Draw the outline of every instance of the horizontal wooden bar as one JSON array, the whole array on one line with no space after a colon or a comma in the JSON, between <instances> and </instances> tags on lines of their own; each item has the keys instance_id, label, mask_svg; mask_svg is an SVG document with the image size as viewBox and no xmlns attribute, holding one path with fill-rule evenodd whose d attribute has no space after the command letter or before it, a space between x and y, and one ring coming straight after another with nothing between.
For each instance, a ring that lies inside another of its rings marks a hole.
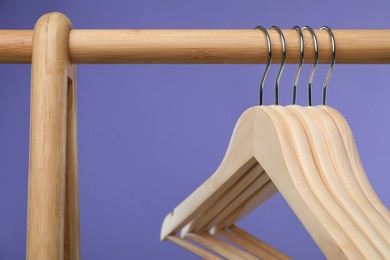
<instances>
[{"instance_id":1,"label":"horizontal wooden bar","mask_svg":"<svg viewBox=\"0 0 390 260\"><path fill-rule=\"evenodd\" d=\"M266 63L268 54L265 36L260 30L249 30L72 30L70 36L70 56L72 64L247 64ZM390 63L390 30L333 30L336 41L336 64L383 64ZM24 30L0 30L0 63L31 63L32 31ZM287 52L287 63L299 63L299 39L298 34L295 30L287 29L283 31L286 40ZM331 43L327 31L316 30L319 48L319 63L331 63ZM272 63L280 63L281 57L281 42L280 37L274 29L269 31L272 43ZM305 46L305 63L313 63L313 41L309 32L304 30Z\"/></svg>"},{"instance_id":2,"label":"horizontal wooden bar","mask_svg":"<svg viewBox=\"0 0 390 260\"><path fill-rule=\"evenodd\" d=\"M33 30L0 30L0 63L31 63L32 51L32 40Z\"/></svg>"}]
</instances>

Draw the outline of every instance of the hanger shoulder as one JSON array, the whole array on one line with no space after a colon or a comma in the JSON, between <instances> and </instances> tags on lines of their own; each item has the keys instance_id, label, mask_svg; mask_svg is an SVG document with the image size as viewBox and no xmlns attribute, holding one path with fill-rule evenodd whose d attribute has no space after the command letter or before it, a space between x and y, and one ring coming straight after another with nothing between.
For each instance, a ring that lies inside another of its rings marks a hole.
<instances>
[{"instance_id":1,"label":"hanger shoulder","mask_svg":"<svg viewBox=\"0 0 390 260\"><path fill-rule=\"evenodd\" d=\"M339 147L335 150L334 148L340 145L340 138L337 137L338 130L333 128L332 122L323 122L323 115L314 114L315 108L311 107L302 108L295 106L288 107L297 117L302 123L304 127L313 152L315 162L318 170L316 174L307 175L308 178L319 177L319 181L312 187L317 190L324 189L324 193L318 197L323 202L328 211L339 226L351 239L349 244L355 244L359 251L367 257L379 257L379 252L377 246L382 242L355 200L351 197L339 176L340 171L348 171L349 162L342 153L343 147ZM333 135L331 138L327 132L331 130ZM334 157L338 157L338 162L334 161Z\"/></svg>"},{"instance_id":2,"label":"hanger shoulder","mask_svg":"<svg viewBox=\"0 0 390 260\"><path fill-rule=\"evenodd\" d=\"M350 162L356 179L363 192L372 204L381 215L388 224L390 224L390 212L378 197L370 183L363 167L353 135L352 131L349 126L347 122L341 114L336 110L328 106L325 106L321 108L328 113L335 122L339 130L343 140L345 147L347 151Z\"/></svg>"},{"instance_id":3,"label":"hanger shoulder","mask_svg":"<svg viewBox=\"0 0 390 260\"><path fill-rule=\"evenodd\" d=\"M268 109L272 116L272 119L279 122L280 126L275 128L280 131L279 136L280 141L283 142L283 150L288 158L284 161L288 164L289 169L280 168L280 164L273 164L268 167L266 164L262 164L270 177L288 203L300 219L303 224L327 257L339 259L342 258L363 258L362 254L349 235L343 228L344 225L350 226L348 230L353 233L355 230L350 224L348 219L329 193L320 176L315 160L315 155L319 156L323 151L312 146L309 140L310 135L306 134L307 130L312 131L305 126L294 111L290 111L287 107L273 106ZM302 109L302 107L294 106L298 109ZM258 154L260 157L265 155ZM262 163L260 158L258 162Z\"/></svg>"},{"instance_id":4,"label":"hanger shoulder","mask_svg":"<svg viewBox=\"0 0 390 260\"><path fill-rule=\"evenodd\" d=\"M322 129L327 141L332 140L332 145L328 145L329 151L336 169L337 176L349 196L362 213L361 226L362 228L382 253L385 256L390 254L390 227L384 216L376 208L364 191L364 187L359 184L362 183L358 181L359 173L355 173L353 166L352 168L353 160L351 163L350 159L359 160L357 149L352 150L345 145L344 139L354 140L352 136L347 136L348 133L344 133L344 137L338 127L335 120L331 116L322 106L311 108L311 112L317 115L324 127ZM354 217L358 217L357 214L353 214Z\"/></svg>"},{"instance_id":5,"label":"hanger shoulder","mask_svg":"<svg viewBox=\"0 0 390 260\"><path fill-rule=\"evenodd\" d=\"M164 219L161 232L161 240L164 240L168 236L176 232L193 220L195 217L199 217L208 209L214 205L223 194L227 192L232 185L236 182L256 164L256 161L253 157L253 126L254 108L250 108L241 116L236 125L224 159L214 174L204 183L180 204L170 213Z\"/></svg>"}]
</instances>

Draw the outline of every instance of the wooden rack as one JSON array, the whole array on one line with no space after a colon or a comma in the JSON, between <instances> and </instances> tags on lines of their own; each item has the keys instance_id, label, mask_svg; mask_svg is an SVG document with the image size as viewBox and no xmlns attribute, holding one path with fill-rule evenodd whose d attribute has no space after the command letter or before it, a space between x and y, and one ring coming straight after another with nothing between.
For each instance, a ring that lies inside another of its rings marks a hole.
<instances>
[{"instance_id":1,"label":"wooden rack","mask_svg":"<svg viewBox=\"0 0 390 260\"><path fill-rule=\"evenodd\" d=\"M34 30L0 30L0 63L32 63L30 150L28 204L27 259L80 259L77 154L77 129L75 64L153 63L166 64L246 64L265 63L267 59L267 48L265 36L258 30L72 30L71 22L61 13L49 13L39 19ZM344 64L383 64L390 63L390 30L334 30L337 52L336 62ZM296 31L288 29L283 31L286 39L288 63L299 63L299 38ZM319 47L319 63L329 63L331 58L331 44L327 32L316 30ZM279 36L276 31L270 31L273 51L273 64L281 61L281 44ZM313 42L309 33L304 31L305 45L305 63L313 63Z\"/></svg>"}]
</instances>

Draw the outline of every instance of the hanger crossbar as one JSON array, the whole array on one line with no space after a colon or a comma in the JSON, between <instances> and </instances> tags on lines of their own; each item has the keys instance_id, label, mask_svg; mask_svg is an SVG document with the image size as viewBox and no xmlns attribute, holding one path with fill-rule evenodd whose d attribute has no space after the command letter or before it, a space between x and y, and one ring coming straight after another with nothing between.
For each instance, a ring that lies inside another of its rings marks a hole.
<instances>
[{"instance_id":1,"label":"hanger crossbar","mask_svg":"<svg viewBox=\"0 0 390 260\"><path fill-rule=\"evenodd\" d=\"M265 36L261 31L252 29L240 30L132 30L71 30L69 44L70 59L73 64L254 64L267 62L267 46ZM336 40L337 64L390 64L390 30L333 30ZM33 30L0 30L0 63L31 63L32 43ZM297 32L291 29L283 30L285 36L287 49L287 63L299 63L299 38ZM331 44L328 33L323 30L315 30L318 39L319 49L319 63L331 63ZM272 43L272 63L280 63L281 57L281 44L280 37L276 31L270 29L269 33ZM305 45L305 63L312 63L314 51L312 38L307 31L304 31Z\"/></svg>"}]
</instances>

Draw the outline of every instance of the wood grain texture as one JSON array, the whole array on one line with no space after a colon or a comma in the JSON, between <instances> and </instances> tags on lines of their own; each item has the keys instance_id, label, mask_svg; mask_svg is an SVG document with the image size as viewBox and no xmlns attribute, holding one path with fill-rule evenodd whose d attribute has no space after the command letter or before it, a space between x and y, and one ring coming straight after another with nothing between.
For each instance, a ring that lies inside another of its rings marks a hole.
<instances>
[{"instance_id":1,"label":"wood grain texture","mask_svg":"<svg viewBox=\"0 0 390 260\"><path fill-rule=\"evenodd\" d=\"M180 238L176 236L168 236L167 239L168 240L184 248L198 256L204 259L211 260L222 260L222 258L217 256L206 250L184 239Z\"/></svg>"},{"instance_id":2,"label":"wood grain texture","mask_svg":"<svg viewBox=\"0 0 390 260\"><path fill-rule=\"evenodd\" d=\"M257 238L247 232L235 225L234 225L230 227L229 231L234 234L250 243L254 245L258 248L264 251L278 259L287 260L291 259L283 253Z\"/></svg>"},{"instance_id":3,"label":"wood grain texture","mask_svg":"<svg viewBox=\"0 0 390 260\"><path fill-rule=\"evenodd\" d=\"M32 54L33 34L33 30L0 30L0 63L18 63L27 64L32 63Z\"/></svg>"},{"instance_id":4,"label":"wood grain texture","mask_svg":"<svg viewBox=\"0 0 390 260\"><path fill-rule=\"evenodd\" d=\"M390 255L390 227L387 223L364 194L356 179L354 171L353 171L345 145L338 127L333 119L320 107L308 107L301 113L308 113L321 127L327 147L327 149L335 169L333 178L339 183L344 192L344 196L349 198L349 200L344 200L342 194L337 190L336 185L333 185L335 194L339 194L340 202L351 214L350 218L355 220L359 224L360 228L369 238L375 246L381 253L383 257Z\"/></svg>"},{"instance_id":5,"label":"wood grain texture","mask_svg":"<svg viewBox=\"0 0 390 260\"><path fill-rule=\"evenodd\" d=\"M252 29L240 30L138 30L131 29L127 30L72 30L70 37L70 55L72 64L124 64L128 63L137 64L254 64L267 62L267 47L265 37L261 31ZM337 54L336 60L338 64L390 64L390 30L334 30ZM0 63L31 63L31 57L32 31L24 30L0 30ZM299 34L294 30L286 29L282 31L285 35L287 50L287 63L299 63ZM319 45L319 63L331 63L331 42L326 31L315 30ZM281 42L278 34L274 29L269 31L272 42L273 63L280 63L281 55ZM313 39L306 29L304 33L305 43L305 63L313 63Z\"/></svg>"},{"instance_id":6,"label":"wood grain texture","mask_svg":"<svg viewBox=\"0 0 390 260\"><path fill-rule=\"evenodd\" d=\"M197 234L191 233L187 234L188 238L210 250L217 253L223 257L230 260L240 259L245 260L260 260L257 257L234 246L215 236L211 235L207 233Z\"/></svg>"},{"instance_id":7,"label":"wood grain texture","mask_svg":"<svg viewBox=\"0 0 390 260\"><path fill-rule=\"evenodd\" d=\"M277 259L277 258L266 252L257 247L240 237L236 235L225 230L220 230L218 234L228 240L232 243L238 246L248 252L261 259L266 260L273 259Z\"/></svg>"},{"instance_id":8,"label":"wood grain texture","mask_svg":"<svg viewBox=\"0 0 390 260\"><path fill-rule=\"evenodd\" d=\"M32 67L31 106L30 149L29 174L28 208L27 243L27 260L35 260L64 259L65 239L65 200L67 152L67 146L73 149L68 155L75 155L74 142L75 133L71 131L68 135L72 138L67 145L67 129L74 127L75 118L71 109L71 116L67 118L68 106L68 72L70 68L68 43L71 23L64 15L57 13L51 13L43 16L39 19L34 29ZM69 227L74 224L74 204L74 197L69 196ZM74 230L70 228L69 239L74 236ZM74 183L70 174L67 182ZM74 157L67 161L74 161ZM75 170L68 170L68 174L71 172ZM70 188L69 193L73 192Z\"/></svg>"},{"instance_id":9,"label":"wood grain texture","mask_svg":"<svg viewBox=\"0 0 390 260\"><path fill-rule=\"evenodd\" d=\"M247 109L237 123L224 159L218 169L211 177L165 218L162 229L162 240L169 231L173 233L181 231L185 237L191 234L204 236L206 230L212 233L207 236L218 235L221 229L230 229L240 219L268 198L278 190L282 195L327 257L333 259L359 259L363 258L374 259L382 257L387 254L386 241L383 237L387 232L375 230L379 226L372 221L382 218L366 216L361 202L354 202L354 193L350 191L351 187L343 187L336 173L340 163L327 158L327 154L333 150L329 148L332 138L324 139L321 128L325 127L311 118L311 124L299 118L300 114L290 107L270 106L260 106ZM239 165L244 165L253 158L265 172L250 183L246 183L243 173L250 174L250 167L243 171ZM221 190L229 179L231 193ZM240 186L245 183L247 188L237 195L237 191L242 190ZM256 183L262 176L268 177L263 181ZM222 201L222 206L209 206ZM341 144L343 140L339 137L337 142ZM218 199L221 194L224 196L222 200ZM338 131L334 122L334 131ZM208 208L212 211L202 211L202 210Z\"/></svg>"},{"instance_id":10,"label":"wood grain texture","mask_svg":"<svg viewBox=\"0 0 390 260\"><path fill-rule=\"evenodd\" d=\"M257 185L259 185L259 182L263 184L257 188L255 192L252 190L256 188L254 185L250 187L243 194L240 198L232 203L232 207L224 213L224 217L220 222L213 227L216 229L227 228L236 223L255 209L279 191L278 190L273 183L265 173L262 177L266 177L269 180L259 179ZM223 217L222 213L218 218ZM229 214L226 213L231 210ZM241 203L239 204L240 199Z\"/></svg>"},{"instance_id":11,"label":"wood grain texture","mask_svg":"<svg viewBox=\"0 0 390 260\"><path fill-rule=\"evenodd\" d=\"M264 188L270 180L267 174L264 171L255 181L251 183L245 191L240 194L240 196L231 201L228 207L225 208L224 211L214 217L214 219L206 225L206 229L215 229L216 231L220 229L228 228L230 225L235 223L235 219L241 214L248 203L248 201L254 201L254 197L258 198L264 196L265 192L264 193ZM261 204L259 203L253 206L256 208ZM230 224L229 220L233 221ZM269 198L267 196L265 200Z\"/></svg>"},{"instance_id":12,"label":"wood grain texture","mask_svg":"<svg viewBox=\"0 0 390 260\"><path fill-rule=\"evenodd\" d=\"M64 260L80 260L80 225L79 202L78 175L78 145L77 122L77 105L76 82L76 65L68 65L68 86L67 109L67 125L66 148L66 193L65 216L65 223L67 224L65 227L65 251Z\"/></svg>"},{"instance_id":13,"label":"wood grain texture","mask_svg":"<svg viewBox=\"0 0 390 260\"><path fill-rule=\"evenodd\" d=\"M285 125L286 130L286 134L280 135L283 138L287 137L291 143L291 146L295 152L296 162L289 161L289 165L296 163L300 170L300 175L302 176L304 184L309 190L313 199L317 201L319 208L314 208L313 213L324 211L328 218L321 217L320 222L326 226L329 233L340 248L344 245L348 245L343 248L344 257L351 258L362 257L371 259L379 257L378 251L374 248L372 243L364 235L359 228L346 211L338 202L338 198L334 197L326 181L323 180L324 176L331 176L332 166L330 162L326 162L323 164L318 164L319 157L325 158L327 151L325 146L321 146L323 137L318 134L320 130L314 128L315 124L311 125L310 132L304 131L308 129L294 114L284 107L275 106L271 106L270 110L272 118ZM308 228L306 222L301 221L315 240L318 241L312 229ZM284 197L291 206L288 196ZM323 250L322 242L317 243ZM298 217L303 217L296 212L292 206ZM315 142L316 146L311 144Z\"/></svg>"},{"instance_id":14,"label":"wood grain texture","mask_svg":"<svg viewBox=\"0 0 390 260\"><path fill-rule=\"evenodd\" d=\"M215 220L217 216L226 211L226 209L232 202L234 200L239 196L246 190L248 189L248 186L252 184L255 179L259 176L263 170L257 163L237 182L218 199L214 203L214 204L195 220L190 223L190 227L186 229L186 232L201 233L199 232L206 231L204 227L210 223L210 222Z\"/></svg>"},{"instance_id":15,"label":"wood grain texture","mask_svg":"<svg viewBox=\"0 0 390 260\"><path fill-rule=\"evenodd\" d=\"M294 116L285 117L278 110L280 106L271 106L258 109L258 117L256 121L257 128L254 148L257 160L264 168L272 181L325 255L331 259L357 259L364 258L364 252L374 256L378 256L370 244L357 247L354 240L359 238L359 245L363 244L365 240L356 228L352 225L334 200L328 193L318 175L318 170L310 157L317 151L311 151L302 126ZM349 235L355 233L356 238ZM346 231L343 225L348 226Z\"/></svg>"},{"instance_id":16,"label":"wood grain texture","mask_svg":"<svg viewBox=\"0 0 390 260\"><path fill-rule=\"evenodd\" d=\"M186 225L190 223L195 217L200 215L208 208L225 192L251 168L255 164L255 160L252 155L253 122L249 119L255 115L250 111L242 116L239 121L243 127L235 127L233 137L231 140L227 152L223 160L229 163L221 163L215 174L208 179L204 185L202 185L171 212L165 217L162 226L160 239L163 240L168 236L178 231Z\"/></svg>"},{"instance_id":17,"label":"wood grain texture","mask_svg":"<svg viewBox=\"0 0 390 260\"><path fill-rule=\"evenodd\" d=\"M354 177L358 183L361 190L370 202L371 204L387 223L387 226L384 226L386 231L389 229L390 221L390 212L378 197L370 183L368 179L359 156L352 132L348 124L344 118L339 112L332 108L327 106L321 106L320 108L327 112L332 118L335 122L338 128L343 139L344 145L352 168L354 173Z\"/></svg>"}]
</instances>

